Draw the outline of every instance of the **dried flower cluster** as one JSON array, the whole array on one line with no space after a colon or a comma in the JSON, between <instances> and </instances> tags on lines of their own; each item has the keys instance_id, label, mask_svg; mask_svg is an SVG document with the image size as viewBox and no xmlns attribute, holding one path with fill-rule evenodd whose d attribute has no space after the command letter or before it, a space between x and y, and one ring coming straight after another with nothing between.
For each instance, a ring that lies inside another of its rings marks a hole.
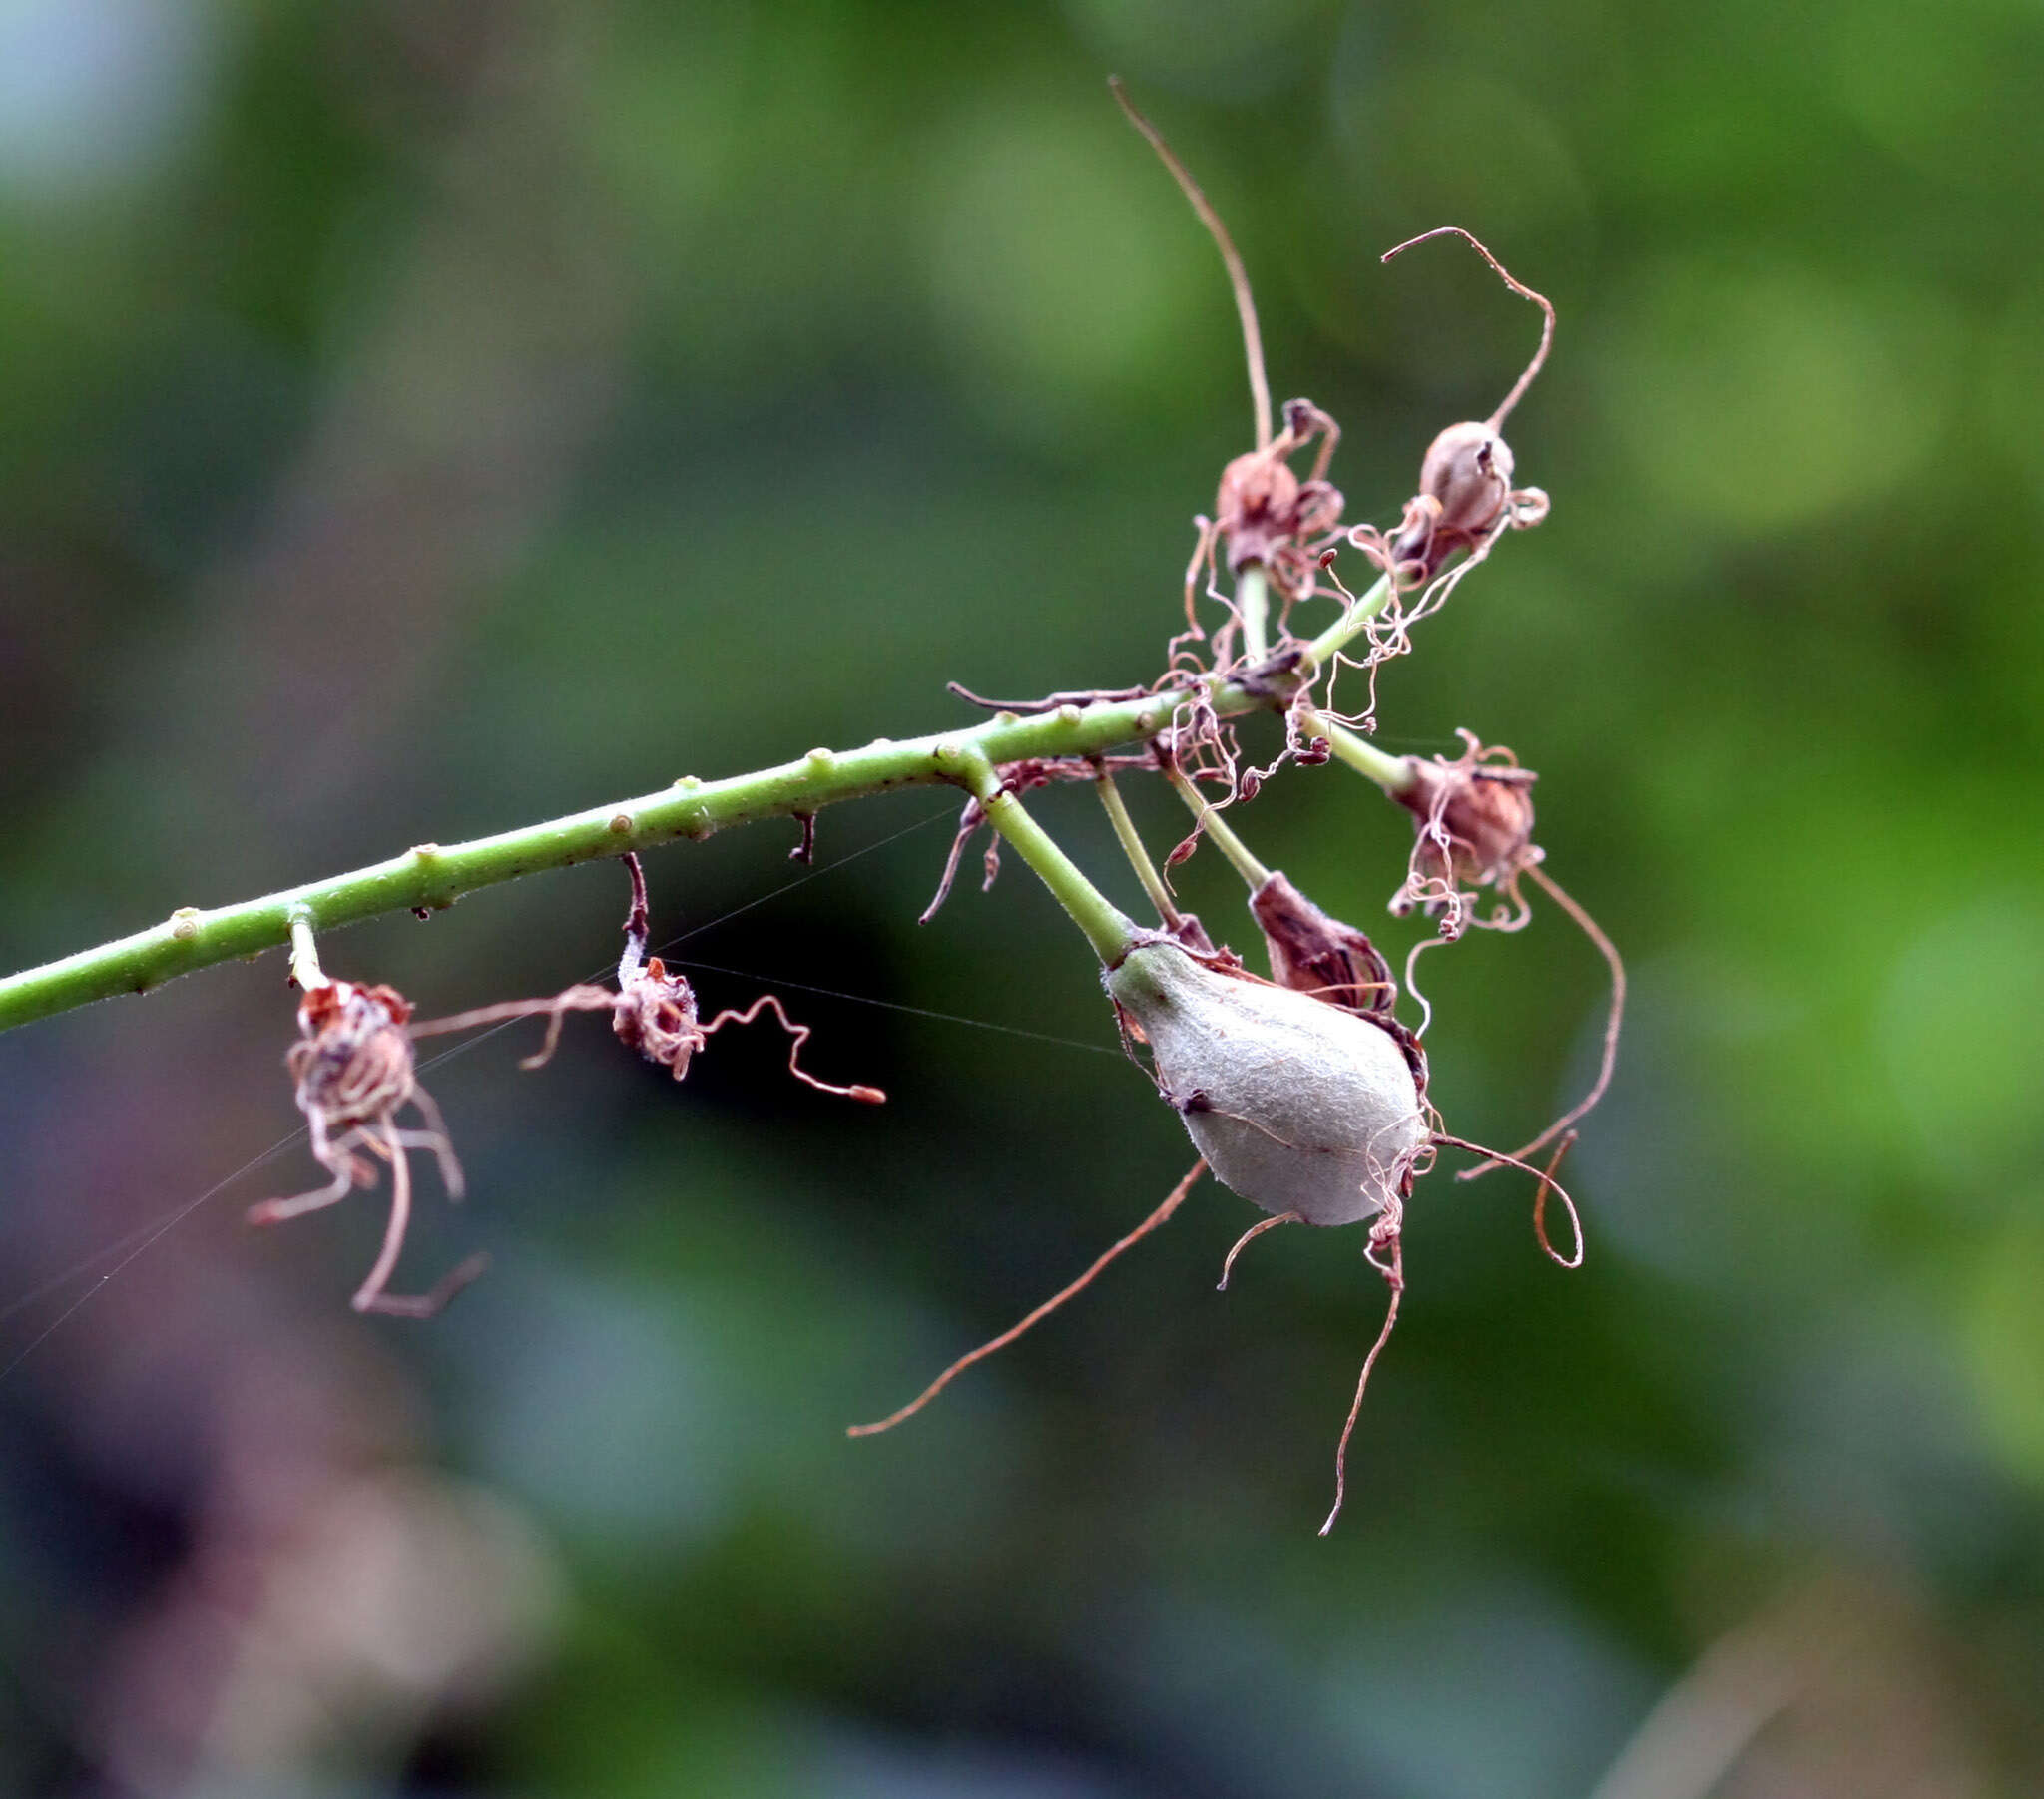
<instances>
[{"instance_id":1,"label":"dried flower cluster","mask_svg":"<svg viewBox=\"0 0 2044 1799\"><path fill-rule=\"evenodd\" d=\"M1490 418L1448 425L1425 451L1416 491L1389 530L1345 521L1345 497L1327 478L1340 427L1308 399L1288 401L1275 427L1253 297L1234 242L1198 185L1117 85L1116 96L1171 170L1218 244L1241 314L1256 442L1226 464L1185 577L1185 628L1166 643L1163 672L1149 687L1064 692L1029 701L966 700L1016 715L1169 693L1171 716L1142 754L1031 757L976 776L926 922L936 913L977 830L998 827L984 864L991 885L1007 834L1089 927L1124 1042L1183 1121L1200 1158L1163 1202L1059 1294L943 1371L911 1402L853 1435L879 1433L913 1415L958 1374L1029 1329L1175 1212L1205 1170L1267 1213L1227 1254L1223 1287L1246 1243L1278 1223L1367 1227L1365 1256L1390 1289L1383 1324L1364 1361L1336 1454L1334 1517L1342 1507L1347 1449L1369 1378L1399 1316L1406 1200L1444 1148L1470 1149L1485 1159L1463 1177L1508 1164L1535 1175L1534 1225L1541 1248L1568 1267L1582 1259L1579 1227L1566 1254L1547 1241L1544 1218L1550 1194L1576 1217L1555 1168L1610 1079L1624 994L1624 970L1610 941L1545 872L1534 837L1533 772L1466 730L1460 757L1388 757L1369 744L1379 667L1412 649L1412 627L1441 606L1507 531L1539 523L1549 506L1541 489L1519 486L1502 426L1546 361L1555 309L1458 226L1424 233L1384 257L1440 234L1458 235L1545 318L1536 353ZM1416 823L1408 870L1389 909L1437 920L1438 934L1412 946L1455 941L1471 925L1516 932L1533 917L1522 883L1530 879L1586 931L1612 968L1613 1000L1599 1080L1584 1101L1512 1156L1482 1149L1447 1131L1429 1094L1423 998L1415 1030L1400 1022L1401 985L1367 934L1327 914L1281 873L1263 867L1226 818L1286 765L1319 766L1336 754L1370 774ZM354 1300L356 1308L425 1316L479 1269L472 1261L417 1299L387 1294L409 1211L408 1149L432 1148L451 1196L460 1196L460 1172L433 1105L415 1084L414 1040L522 1017L548 1019L534 1068L553 1056L568 1012L607 1011L617 1039L679 1080L715 1031L771 1012L790 1038L789 1073L821 1093L877 1104L877 1088L822 1082L799 1065L809 1034L771 994L703 1022L690 981L649 953L649 903L638 858L625 856L633 887L615 989L587 984L418 1024L395 991L325 980L312 961L289 1065L328 1187L254 1209L264 1224L334 1202L390 1165L393 1202L382 1253ZM1021 833L1021 795L1072 780L1093 784L1159 916L1156 928L1132 927L1047 840ZM1177 904L1165 876L1204 842L1214 842L1244 876L1271 973L1261 977ZM1114 786L1116 770L1161 775L1194 813L1193 832L1156 868ZM1252 767L1213 699L1224 683L1261 700L1282 721L1281 745L1268 765ZM1344 663L1365 673L1370 697L1360 714L1335 709L1333 683ZM1299 609L1323 600L1340 607L1339 623L1313 640L1292 630ZM1335 568L1344 552L1358 552L1376 580L1359 599ZM798 812L801 860L813 854L813 812ZM394 1119L411 1105L425 1125L400 1129ZM1221 609L1210 635L1201 605ZM1552 1145L1545 1168L1527 1159Z\"/></svg>"},{"instance_id":2,"label":"dried flower cluster","mask_svg":"<svg viewBox=\"0 0 2044 1799\"><path fill-rule=\"evenodd\" d=\"M885 1102L884 1092L868 1085L840 1086L817 1079L798 1065L810 1028L791 1021L777 997L770 994L700 1024L695 993L687 979L647 953L650 929L646 882L637 855L625 856L633 891L616 991L580 983L546 999L501 1003L430 1021L411 1022L411 1005L392 988L310 978L299 1011L301 1038L287 1054L297 1105L307 1120L312 1156L336 1176L329 1186L297 1197L265 1201L250 1209L250 1222L266 1225L330 1204L374 1180L374 1166L356 1151L366 1149L392 1167L392 1207L382 1252L352 1303L356 1310L428 1318L488 1265L486 1256L471 1257L422 1297L397 1297L384 1291L403 1247L411 1200L407 1148L434 1149L449 1196L462 1197L462 1175L437 1109L415 1080L413 1040L526 1017L548 1017L543 1047L520 1066L536 1070L555 1054L564 1017L571 1011L610 1011L615 1037L646 1059L683 1080L693 1055L725 1024L750 1024L769 1008L790 1036L789 1070L797 1080L821 1092L873 1105ZM393 1116L409 1103L422 1113L426 1129L398 1129Z\"/></svg>"},{"instance_id":3,"label":"dried flower cluster","mask_svg":"<svg viewBox=\"0 0 2044 1799\"><path fill-rule=\"evenodd\" d=\"M1472 923L1516 931L1532 917L1519 882L1528 876L1554 896L1609 959L1614 999L1601 1077L1589 1098L1514 1155L1496 1154L1448 1133L1432 1104L1420 1035L1398 1022L1399 984L1366 934L1324 913L1280 873L1263 869L1219 814L1250 799L1284 763L1325 763L1332 731L1372 722L1377 668L1411 649L1411 627L1440 607L1506 531L1539 523L1549 506L1541 489L1514 486L1515 461L1500 429L1547 359L1554 308L1455 226L1510 288L1539 306L1545 318L1537 352L1491 417L1441 430L1422 459L1418 490L1391 531L1343 523L1344 498L1327 478L1340 427L1309 400L1290 401L1275 434L1254 303L1236 246L1196 182L1116 84L1116 98L1174 175L1220 249L1241 315L1258 442L1224 468L1212 518L1201 516L1185 583L1186 629L1168 643L1165 674L1147 690L1181 695L1147 765L1167 775L1196 814L1195 831L1166 858L1167 871L1211 836L1244 874L1272 975L1262 980L1181 911L1137 842L1105 766L1017 765L1003 771L1013 794L1059 779L1094 778L1161 918L1103 971L1129 1051L1147 1044L1157 1089L1180 1114L1201 1160L1153 1213L1050 1301L946 1369L905 1407L853 1435L881 1432L911 1416L963 1370L1006 1344L1089 1284L1113 1258L1168 1219L1205 1169L1269 1214L1229 1251L1222 1285L1246 1243L1278 1223L1368 1224L1366 1255L1391 1290L1384 1323L1365 1360L1336 1455L1335 1519L1343 1502L1346 1450L1371 1372L1393 1329L1403 1288L1402 1226L1412 1185L1446 1146L1476 1150L1486 1168L1513 1164L1535 1175L1534 1228L1542 1250L1567 1267L1581 1262L1580 1227L1565 1253L1547 1240L1544 1211L1551 1193L1575 1214L1554 1173L1578 1120L1608 1084L1625 984L1616 951L1585 913L1544 875L1533 839L1532 772L1467 732L1460 758L1377 758L1396 774L1384 784L1417 824L1408 872L1390 907L1396 917L1422 910L1450 942ZM1361 626L1370 696L1363 714L1345 717L1331 706L1332 677L1290 628L1295 608L1325 597ZM1223 678L1267 694L1284 721L1283 749L1268 767L1245 768L1235 729L1220 720L1206 694ZM1342 549L1358 550L1381 578L1369 609L1333 570ZM985 809L969 803L931 915ZM1198 615L1203 596L1224 615L1210 638ZM1038 706L1123 696L1062 693ZM1222 562L1238 582L1234 598L1216 585ZM1485 918L1479 908L1484 888L1506 901ZM1559 1140L1545 1169L1524 1158Z\"/></svg>"},{"instance_id":4,"label":"dried flower cluster","mask_svg":"<svg viewBox=\"0 0 2044 1799\"><path fill-rule=\"evenodd\" d=\"M337 1202L355 1187L372 1185L376 1158L390 1165L391 1206L382 1249L351 1303L356 1311L430 1317L487 1265L483 1257L469 1258L424 1295L399 1297L386 1290L401 1252L410 1214L411 1185L408 1152L413 1147L433 1150L449 1197L461 1198L463 1174L434 1102L416 1083L408 1001L388 986L321 980L307 985L298 1012L300 1036L286 1056L297 1106L306 1119L312 1157L335 1176L328 1186L288 1198L270 1199L249 1208L251 1224L273 1224ZM423 1117L424 1128L400 1128L395 1116L409 1105Z\"/></svg>"}]
</instances>

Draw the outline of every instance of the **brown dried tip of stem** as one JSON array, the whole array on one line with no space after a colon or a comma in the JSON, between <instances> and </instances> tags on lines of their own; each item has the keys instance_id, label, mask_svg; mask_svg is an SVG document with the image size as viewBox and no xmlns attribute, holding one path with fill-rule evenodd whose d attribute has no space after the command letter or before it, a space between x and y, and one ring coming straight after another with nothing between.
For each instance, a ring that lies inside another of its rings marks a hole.
<instances>
[{"instance_id":1,"label":"brown dried tip of stem","mask_svg":"<svg viewBox=\"0 0 2044 1799\"><path fill-rule=\"evenodd\" d=\"M976 799L967 801L945 863L938 887L931 901L916 921L919 926L929 924L948 898L966 845L986 821Z\"/></svg>"},{"instance_id":2,"label":"brown dried tip of stem","mask_svg":"<svg viewBox=\"0 0 2044 1799\"><path fill-rule=\"evenodd\" d=\"M1573 1126L1600 1103L1613 1077L1627 995L1627 978L1624 963L1616 947L1590 914L1535 863L1524 870L1573 920L1603 956L1611 973L1612 987L1598 1075L1586 1097L1513 1154L1521 1159L1532 1156L1565 1131L1574 1140ZM1473 1179L1502 1164L1508 1158L1496 1157L1458 1174L1458 1180Z\"/></svg>"},{"instance_id":3,"label":"brown dried tip of stem","mask_svg":"<svg viewBox=\"0 0 2044 1799\"><path fill-rule=\"evenodd\" d=\"M1246 271L1229 231L1206 196L1159 131L1131 101L1120 78L1112 75L1107 83L1119 107L1149 143L1180 186L1220 250L1240 316L1253 403L1257 449L1265 448L1273 439L1273 412L1256 307Z\"/></svg>"},{"instance_id":4,"label":"brown dried tip of stem","mask_svg":"<svg viewBox=\"0 0 2044 1799\"><path fill-rule=\"evenodd\" d=\"M1397 1217L1383 1218L1371 1231L1371 1249L1389 1248L1389 1264L1377 1263L1373 1254L1370 1259L1383 1275L1390 1295L1384 1322L1362 1366L1351 1405L1338 1442L1335 1462L1336 1490L1331 1510L1316 1534L1324 1538L1330 1534L1345 1501L1345 1458L1374 1366L1389 1340L1396 1323L1404 1285L1402 1270L1402 1240Z\"/></svg>"},{"instance_id":5,"label":"brown dried tip of stem","mask_svg":"<svg viewBox=\"0 0 2044 1799\"><path fill-rule=\"evenodd\" d=\"M1169 1220L1207 1168L1205 1159L1197 1161L1166 1198L1142 1223L1107 1249L1077 1278L1005 1331L948 1365L916 1398L879 1421L847 1427L846 1436L857 1438L883 1433L916 1414L960 1373L1009 1345L1092 1282L1118 1255Z\"/></svg>"},{"instance_id":6,"label":"brown dried tip of stem","mask_svg":"<svg viewBox=\"0 0 2044 1799\"><path fill-rule=\"evenodd\" d=\"M1544 366L1553 338L1556 319L1554 306L1544 295L1517 280L1479 239L1462 227L1446 225L1429 230L1396 245L1382 254L1379 261L1387 263L1407 249L1427 240L1444 235L1459 236L1478 252L1509 289L1539 306L1545 315L1541 338L1532 360L1487 422L1489 430L1496 432Z\"/></svg>"}]
</instances>

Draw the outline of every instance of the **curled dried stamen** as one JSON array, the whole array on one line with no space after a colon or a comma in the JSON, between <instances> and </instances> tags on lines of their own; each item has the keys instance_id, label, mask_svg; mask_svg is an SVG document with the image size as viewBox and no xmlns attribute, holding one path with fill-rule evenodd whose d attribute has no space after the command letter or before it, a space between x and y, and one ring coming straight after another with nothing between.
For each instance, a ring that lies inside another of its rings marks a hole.
<instances>
[{"instance_id":1,"label":"curled dried stamen","mask_svg":"<svg viewBox=\"0 0 2044 1799\"><path fill-rule=\"evenodd\" d=\"M1134 105L1118 77L1109 77L1109 87L1118 105L1148 142L1180 186L1220 250L1236 301L1241 324L1252 395L1256 440L1260 448L1272 440L1272 407L1256 308L1246 270L1231 236L1217 211L1158 130Z\"/></svg>"},{"instance_id":2,"label":"curled dried stamen","mask_svg":"<svg viewBox=\"0 0 2044 1799\"><path fill-rule=\"evenodd\" d=\"M1543 311L1544 319L1540 342L1530 362L1487 422L1490 430L1497 431L1543 367L1552 342L1556 320L1555 309L1546 296L1519 282L1478 238L1461 227L1447 225L1421 233L1383 252L1379 262L1387 263L1398 255L1422 242L1444 235L1457 235L1473 247L1511 291L1533 302Z\"/></svg>"},{"instance_id":3,"label":"curled dried stamen","mask_svg":"<svg viewBox=\"0 0 2044 1799\"><path fill-rule=\"evenodd\" d=\"M1585 1097L1532 1140L1513 1152L1520 1158L1530 1157L1565 1131L1571 1143L1576 1133L1570 1128L1598 1105L1608 1089L1614 1073L1627 995L1627 980L1624 962L1614 943L1589 913L1540 867L1532 866L1526 871L1573 920L1603 956L1611 973L1611 994L1597 1076ZM1458 1175L1458 1179L1471 1179L1500 1164L1496 1158Z\"/></svg>"},{"instance_id":4,"label":"curled dried stamen","mask_svg":"<svg viewBox=\"0 0 2044 1799\"><path fill-rule=\"evenodd\" d=\"M374 1184L376 1159L391 1168L391 1208L379 1257L350 1302L356 1311L430 1317L487 1265L487 1257L471 1257L424 1295L402 1296L386 1292L408 1229L411 1194L409 1149L426 1148L435 1153L450 1198L462 1197L463 1177L437 1109L416 1082L408 1021L411 1005L391 987L330 980L319 973L308 930L293 926L299 939L292 966L305 991L297 1013L301 1039L291 1046L285 1061L295 1083L294 1100L307 1122L311 1155L334 1176L327 1186L286 1198L267 1199L249 1208L248 1222L264 1227L336 1203L355 1188ZM398 1128L394 1116L409 1104L421 1113L425 1128Z\"/></svg>"},{"instance_id":5,"label":"curled dried stamen","mask_svg":"<svg viewBox=\"0 0 2044 1799\"><path fill-rule=\"evenodd\" d=\"M1561 1159L1576 1139L1576 1133L1568 1132L1545 1168L1436 1129L1431 1140L1438 1145L1459 1148L1489 1158L1475 1173L1500 1165L1515 1167L1536 1177L1534 1220L1536 1237L1543 1252L1562 1267L1572 1270L1581 1267L1586 1252L1580 1216L1572 1197L1555 1176ZM1546 1234L1544 1215L1546 1202L1550 1192L1561 1201L1569 1217L1574 1248L1567 1257L1555 1249Z\"/></svg>"},{"instance_id":6,"label":"curled dried stamen","mask_svg":"<svg viewBox=\"0 0 2044 1799\"><path fill-rule=\"evenodd\" d=\"M763 1010L770 1008L782 1027L792 1038L787 1065L794 1078L817 1091L867 1104L883 1104L886 1097L883 1091L875 1087L859 1084L845 1086L824 1082L799 1067L798 1058L801 1048L812 1034L812 1028L792 1021L777 996L769 994L761 997L745 1010L726 1010L700 1029L699 1043L727 1024L747 1025L755 1022Z\"/></svg>"}]
</instances>

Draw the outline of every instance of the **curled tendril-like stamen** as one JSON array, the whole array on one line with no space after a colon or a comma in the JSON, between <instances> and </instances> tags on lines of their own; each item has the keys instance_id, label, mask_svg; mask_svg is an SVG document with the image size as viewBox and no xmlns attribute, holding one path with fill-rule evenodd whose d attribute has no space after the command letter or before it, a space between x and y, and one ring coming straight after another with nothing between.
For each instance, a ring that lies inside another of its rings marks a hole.
<instances>
[{"instance_id":1,"label":"curled tendril-like stamen","mask_svg":"<svg viewBox=\"0 0 2044 1799\"><path fill-rule=\"evenodd\" d=\"M1458 1148L1488 1158L1478 1173L1497 1165L1511 1166L1536 1177L1534 1220L1537 1240L1544 1253L1562 1267L1572 1270L1581 1267L1586 1252L1579 1212L1571 1195L1555 1177L1561 1159L1576 1138L1569 1132L1545 1168L1436 1129L1433 1140L1438 1145ZM1556 1251L1546 1235L1544 1217L1546 1200L1550 1191L1561 1201L1569 1217L1574 1245L1573 1255L1565 1256Z\"/></svg>"},{"instance_id":2,"label":"curled tendril-like stamen","mask_svg":"<svg viewBox=\"0 0 2044 1799\"><path fill-rule=\"evenodd\" d=\"M1243 262L1221 217L1159 131L1133 104L1119 78L1110 76L1109 87L1118 105L1149 143L1180 186L1220 251L1233 290L1241 322L1252 397L1257 446L1261 448L1272 440L1272 407L1254 298Z\"/></svg>"},{"instance_id":3,"label":"curled tendril-like stamen","mask_svg":"<svg viewBox=\"0 0 2044 1799\"><path fill-rule=\"evenodd\" d=\"M795 1079L817 1091L867 1104L883 1104L886 1097L882 1089L864 1084L838 1085L820 1080L801 1068L798 1060L801 1049L813 1032L814 1028L791 1021L778 997L767 993L743 1010L727 1009L700 1029L700 1038L705 1039L727 1024L749 1025L755 1022L764 1010L770 1009L791 1039L787 1067Z\"/></svg>"},{"instance_id":4,"label":"curled tendril-like stamen","mask_svg":"<svg viewBox=\"0 0 2044 1799\"><path fill-rule=\"evenodd\" d=\"M1519 1157L1529 1157L1564 1133L1574 1141L1573 1126L1602 1101L1613 1077L1627 996L1627 977L1623 960L1615 945L1590 914L1539 866L1530 867L1525 872L1561 906L1603 956L1611 974L1612 986L1597 1077L1586 1096L1529 1142L1513 1152ZM1500 1163L1494 1159L1457 1175L1459 1179L1473 1179Z\"/></svg>"}]
</instances>

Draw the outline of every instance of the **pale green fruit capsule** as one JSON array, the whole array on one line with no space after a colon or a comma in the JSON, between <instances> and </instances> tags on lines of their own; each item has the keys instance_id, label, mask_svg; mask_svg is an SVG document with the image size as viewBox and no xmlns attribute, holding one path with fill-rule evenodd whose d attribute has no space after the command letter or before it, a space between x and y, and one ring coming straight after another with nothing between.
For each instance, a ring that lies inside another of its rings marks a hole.
<instances>
[{"instance_id":1,"label":"pale green fruit capsule","mask_svg":"<svg viewBox=\"0 0 2044 1799\"><path fill-rule=\"evenodd\" d=\"M1300 993L1216 972L1169 942L1137 947L1104 976L1104 985L1152 1047L1157 1077L1217 1178L1272 1214L1294 1213L1313 1225L1343 1225L1370 1217L1403 1196L1413 1160L1431 1137L1406 1052L1389 1034L1365 1018Z\"/></svg>"}]
</instances>

